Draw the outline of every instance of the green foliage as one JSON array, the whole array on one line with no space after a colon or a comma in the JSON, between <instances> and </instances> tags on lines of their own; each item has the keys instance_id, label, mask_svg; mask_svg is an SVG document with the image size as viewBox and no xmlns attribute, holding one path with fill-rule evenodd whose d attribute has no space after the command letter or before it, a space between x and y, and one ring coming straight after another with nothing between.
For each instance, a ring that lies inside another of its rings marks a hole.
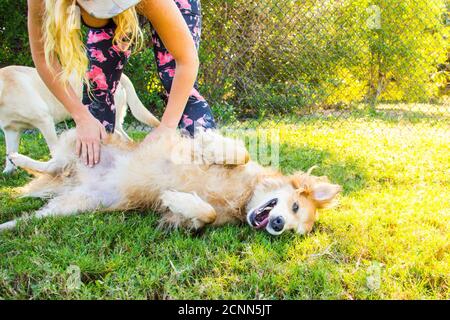
<instances>
[{"instance_id":1,"label":"green foliage","mask_svg":"<svg viewBox=\"0 0 450 320\"><path fill-rule=\"evenodd\" d=\"M27 28L27 0L0 0L0 12L2 13L0 16L0 67L2 67L14 64L31 66L33 65L29 48Z\"/></svg>"}]
</instances>

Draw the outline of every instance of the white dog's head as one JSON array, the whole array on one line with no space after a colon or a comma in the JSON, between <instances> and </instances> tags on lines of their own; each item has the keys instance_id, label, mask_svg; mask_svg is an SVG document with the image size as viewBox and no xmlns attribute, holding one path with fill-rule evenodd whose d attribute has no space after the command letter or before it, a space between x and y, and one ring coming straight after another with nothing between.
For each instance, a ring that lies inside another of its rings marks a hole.
<instances>
[{"instance_id":1,"label":"white dog's head","mask_svg":"<svg viewBox=\"0 0 450 320\"><path fill-rule=\"evenodd\" d=\"M258 229L264 229L272 235L278 235L287 230L294 230L301 235L311 231L315 222L317 209L328 207L332 204L335 197L342 189L339 185L329 183L326 177L315 177L310 175L311 170L307 173L300 172L288 177L277 175L264 178L256 187L252 197L247 207L247 221L251 227Z\"/></svg>"}]
</instances>

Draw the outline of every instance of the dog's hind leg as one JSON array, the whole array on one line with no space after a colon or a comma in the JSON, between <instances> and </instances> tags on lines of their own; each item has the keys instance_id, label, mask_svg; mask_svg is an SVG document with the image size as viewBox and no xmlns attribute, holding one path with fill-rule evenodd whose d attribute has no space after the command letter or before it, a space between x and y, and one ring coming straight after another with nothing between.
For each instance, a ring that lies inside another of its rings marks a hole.
<instances>
[{"instance_id":1,"label":"dog's hind leg","mask_svg":"<svg viewBox=\"0 0 450 320\"><path fill-rule=\"evenodd\" d=\"M13 153L8 155L8 160L14 165L32 173L35 172L42 173L46 173L53 174L58 172L63 169L64 164L56 158L50 160L45 162L35 160L27 156L17 153Z\"/></svg>"},{"instance_id":2,"label":"dog's hind leg","mask_svg":"<svg viewBox=\"0 0 450 320\"><path fill-rule=\"evenodd\" d=\"M189 227L193 227L196 229L202 228L205 224L209 224L215 221L217 215L214 209L211 205L200 198L197 194L174 191L164 191L160 198L163 207L168 208L171 212L173 214L164 218L163 216L163 221L173 225L186 225L186 221Z\"/></svg>"},{"instance_id":3,"label":"dog's hind leg","mask_svg":"<svg viewBox=\"0 0 450 320\"><path fill-rule=\"evenodd\" d=\"M239 165L244 165L250 161L250 156L243 142L240 140L225 137L211 130L198 130L194 139L194 158L201 157L206 164L215 164L230 165L234 166Z\"/></svg>"},{"instance_id":4,"label":"dog's hind leg","mask_svg":"<svg viewBox=\"0 0 450 320\"><path fill-rule=\"evenodd\" d=\"M20 132L15 130L7 129L3 129L4 133L6 145L6 153L7 155L6 160L5 167L3 171L3 174L7 174L12 173L15 169L15 165L9 160L8 155L14 153L18 152L20 136Z\"/></svg>"},{"instance_id":5,"label":"dog's hind leg","mask_svg":"<svg viewBox=\"0 0 450 320\"><path fill-rule=\"evenodd\" d=\"M74 191L66 195L56 197L50 200L45 207L39 210L34 214L29 216L25 216L2 224L0 224L0 232L15 228L15 227L19 221L25 221L34 218L40 219L48 217L67 216L79 214L83 212L93 211L101 207L98 200L84 193Z\"/></svg>"}]
</instances>

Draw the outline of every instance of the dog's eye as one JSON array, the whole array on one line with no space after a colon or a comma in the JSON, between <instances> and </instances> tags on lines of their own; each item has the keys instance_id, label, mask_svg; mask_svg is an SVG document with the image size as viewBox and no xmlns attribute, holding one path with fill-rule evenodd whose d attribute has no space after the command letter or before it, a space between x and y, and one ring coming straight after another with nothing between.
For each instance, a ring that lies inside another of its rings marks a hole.
<instances>
[{"instance_id":1,"label":"dog's eye","mask_svg":"<svg viewBox=\"0 0 450 320\"><path fill-rule=\"evenodd\" d=\"M292 207L293 212L296 213L298 212L299 208L299 206L297 202L294 202L293 206Z\"/></svg>"}]
</instances>

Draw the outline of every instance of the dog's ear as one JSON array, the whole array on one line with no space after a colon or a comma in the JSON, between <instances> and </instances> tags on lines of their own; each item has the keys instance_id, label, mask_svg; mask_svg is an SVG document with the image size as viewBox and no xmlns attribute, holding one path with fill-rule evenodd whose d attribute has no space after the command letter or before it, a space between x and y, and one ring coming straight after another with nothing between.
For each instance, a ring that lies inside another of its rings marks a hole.
<instances>
[{"instance_id":1,"label":"dog's ear","mask_svg":"<svg viewBox=\"0 0 450 320\"><path fill-rule=\"evenodd\" d=\"M295 172L291 175L289 177L290 182L296 191L300 194L308 195L311 191L311 187L315 181L323 178L315 177L310 175L311 172L315 167L310 168L307 172L299 171Z\"/></svg>"},{"instance_id":2,"label":"dog's ear","mask_svg":"<svg viewBox=\"0 0 450 320\"><path fill-rule=\"evenodd\" d=\"M289 178L290 182L294 188L295 189L299 192L303 192L306 187L305 174L305 173L301 171L298 171L289 176Z\"/></svg>"},{"instance_id":3,"label":"dog's ear","mask_svg":"<svg viewBox=\"0 0 450 320\"><path fill-rule=\"evenodd\" d=\"M310 191L310 195L312 199L318 208L323 208L332 206L334 199L338 193L342 191L342 187L339 185L326 182L318 182L313 185Z\"/></svg>"}]
</instances>

